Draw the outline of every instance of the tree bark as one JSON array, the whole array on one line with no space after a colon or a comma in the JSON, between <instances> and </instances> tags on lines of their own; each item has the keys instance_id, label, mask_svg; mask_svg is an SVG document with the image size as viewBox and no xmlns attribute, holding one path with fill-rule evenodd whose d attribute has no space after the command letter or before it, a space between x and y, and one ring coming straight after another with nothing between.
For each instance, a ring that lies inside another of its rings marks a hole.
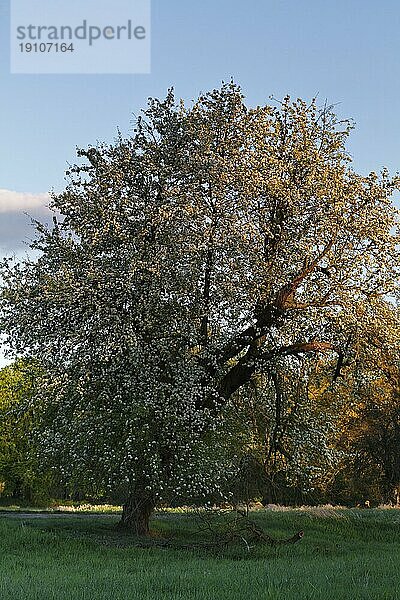
<instances>
[{"instance_id":1,"label":"tree bark","mask_svg":"<svg viewBox=\"0 0 400 600\"><path fill-rule=\"evenodd\" d=\"M119 524L119 527L130 531L136 535L141 536L150 536L150 529L149 525L151 516L155 506L153 498L147 494L143 493L144 494L135 494L130 495L124 504L121 520Z\"/></svg>"}]
</instances>

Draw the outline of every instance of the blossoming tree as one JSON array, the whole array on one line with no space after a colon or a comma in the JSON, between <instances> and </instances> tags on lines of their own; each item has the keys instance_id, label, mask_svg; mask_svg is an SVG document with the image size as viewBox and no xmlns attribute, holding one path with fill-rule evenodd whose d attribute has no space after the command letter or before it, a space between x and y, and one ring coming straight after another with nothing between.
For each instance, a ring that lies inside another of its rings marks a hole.
<instances>
[{"instance_id":1,"label":"blossoming tree","mask_svg":"<svg viewBox=\"0 0 400 600\"><path fill-rule=\"evenodd\" d=\"M45 373L35 397L42 424L40 438L42 461L61 466L67 480L123 498L123 524L141 534L148 533L150 514L158 501L200 496L219 489L224 474L229 472L229 438L223 415L233 395L259 373L272 373L275 363L323 354L332 360L332 378L341 376L349 349L356 347L357 306L372 304L392 292L398 267L396 212L389 198L399 183L385 171L362 176L354 172L344 146L352 124L338 120L330 109L286 98L275 106L246 107L240 88L231 83L199 97L190 107L176 101L171 90L164 101L150 100L131 137L79 151L80 162L67 172L68 182L65 192L53 196L51 206L55 211L54 226L37 225L38 235L32 245L40 257L15 265L5 260L2 270L1 325L15 354L39 361Z\"/></svg>"}]
</instances>

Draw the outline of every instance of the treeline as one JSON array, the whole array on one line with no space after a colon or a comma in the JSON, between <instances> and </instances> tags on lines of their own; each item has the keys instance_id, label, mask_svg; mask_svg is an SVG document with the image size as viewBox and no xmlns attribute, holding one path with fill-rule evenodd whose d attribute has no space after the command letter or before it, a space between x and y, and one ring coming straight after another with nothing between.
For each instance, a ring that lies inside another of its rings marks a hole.
<instances>
[{"instance_id":1,"label":"treeline","mask_svg":"<svg viewBox=\"0 0 400 600\"><path fill-rule=\"evenodd\" d=\"M236 456L224 492L225 498L234 503L258 502L291 505L330 503L351 506L400 505L400 421L399 366L381 345L370 352L364 364L347 365L344 376L335 381L332 377L332 365L324 359L287 361L264 375L254 379L249 386L236 394L225 413L226 432L231 455ZM0 370L0 500L7 502L16 500L43 506L53 499L112 501L106 490L86 488L63 479L62 470L44 468L39 446L36 441L41 419L36 402L34 410L30 405L39 371L38 366L20 361ZM207 500L222 501L211 496L204 498L187 498L187 504Z\"/></svg>"}]
</instances>

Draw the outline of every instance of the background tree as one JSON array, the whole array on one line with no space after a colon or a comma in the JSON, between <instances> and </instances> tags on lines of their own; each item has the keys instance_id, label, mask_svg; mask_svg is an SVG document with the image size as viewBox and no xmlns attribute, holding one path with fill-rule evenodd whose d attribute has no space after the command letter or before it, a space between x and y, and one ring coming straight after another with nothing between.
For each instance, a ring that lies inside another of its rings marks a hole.
<instances>
[{"instance_id":1,"label":"background tree","mask_svg":"<svg viewBox=\"0 0 400 600\"><path fill-rule=\"evenodd\" d=\"M361 503L367 500L376 503L391 503L398 505L400 501L400 358L399 350L400 328L399 310L394 302L381 302L376 305L373 320L363 320L362 351L347 376L347 388L348 401L340 418L340 434L337 445L344 453L338 480L333 483L332 494L346 497Z\"/></svg>"},{"instance_id":2,"label":"background tree","mask_svg":"<svg viewBox=\"0 0 400 600\"><path fill-rule=\"evenodd\" d=\"M280 105L246 108L240 88L231 83L202 96L189 108L175 101L171 90L164 101L151 100L132 137L78 152L83 161L70 169L67 189L52 199L52 208L63 216L50 228L38 225L39 236L32 247L42 252L38 260L3 265L1 324L15 353L39 360L46 374L35 397L48 408L43 415L42 456L46 463L61 464L66 477L125 499L122 523L146 534L149 517L156 503L174 496L195 497L220 488L222 473L229 475L230 442L224 416L235 394L258 374L273 370L276 362L323 354L330 360L333 378L340 377L348 351L357 352L357 307L371 304L394 289L398 266L396 212L389 198L399 183L385 172L361 176L353 171L344 144L352 126L338 120L330 109L285 98Z\"/></svg>"},{"instance_id":3,"label":"background tree","mask_svg":"<svg viewBox=\"0 0 400 600\"><path fill-rule=\"evenodd\" d=\"M49 480L47 475L39 475L36 468L29 435L34 427L34 416L29 408L29 404L33 394L36 370L33 365L21 361L17 362L0 370L0 471L1 493L3 497L23 498L31 502L40 502L49 494Z\"/></svg>"}]
</instances>

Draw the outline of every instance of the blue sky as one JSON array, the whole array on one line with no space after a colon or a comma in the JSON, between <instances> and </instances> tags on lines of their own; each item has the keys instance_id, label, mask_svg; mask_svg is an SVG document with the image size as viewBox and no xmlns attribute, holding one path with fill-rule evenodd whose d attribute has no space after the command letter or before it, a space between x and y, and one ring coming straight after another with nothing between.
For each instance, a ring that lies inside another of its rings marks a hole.
<instances>
[{"instance_id":1,"label":"blue sky","mask_svg":"<svg viewBox=\"0 0 400 600\"><path fill-rule=\"evenodd\" d=\"M112 141L118 126L126 133L131 128L132 115L144 107L148 96L163 96L172 84L178 96L189 100L233 77L243 88L249 104L265 103L271 94L279 98L287 93L308 99L317 94L321 102L337 103L337 110L341 115L354 118L356 125L349 144L356 168L362 172L379 169L384 164L392 171L400 169L400 3L396 0L336 0L330 3L319 0L192 0L152 0L152 73L148 75L9 75L9 0L0 0L0 191L38 194L63 187L63 175L68 163L75 161L75 147L94 143L98 140ZM15 249L19 249L21 233L21 209L31 205L23 200L28 197L17 194L10 196L15 204L0 210L0 246L13 247L12 239L2 244L1 236L15 235Z\"/></svg>"},{"instance_id":2,"label":"blue sky","mask_svg":"<svg viewBox=\"0 0 400 600\"><path fill-rule=\"evenodd\" d=\"M62 75L9 75L8 30L9 0L0 0L1 51L0 74L0 188L30 192L42 192L62 186L66 162L74 159L76 146L113 138L117 126L128 132L132 113L143 107L148 96L163 96L169 86L174 85L178 95L189 99L233 76L243 87L250 104L265 102L271 93L278 97L288 93L308 99L318 92L320 100L338 103L339 112L355 119L357 126L350 143L358 169L368 170L384 164L395 170L400 163L400 113L398 100L400 88L400 4L395 0L353 0L329 2L318 0L203 0L196 2L177 0L152 0L152 73L148 75Z\"/></svg>"}]
</instances>

